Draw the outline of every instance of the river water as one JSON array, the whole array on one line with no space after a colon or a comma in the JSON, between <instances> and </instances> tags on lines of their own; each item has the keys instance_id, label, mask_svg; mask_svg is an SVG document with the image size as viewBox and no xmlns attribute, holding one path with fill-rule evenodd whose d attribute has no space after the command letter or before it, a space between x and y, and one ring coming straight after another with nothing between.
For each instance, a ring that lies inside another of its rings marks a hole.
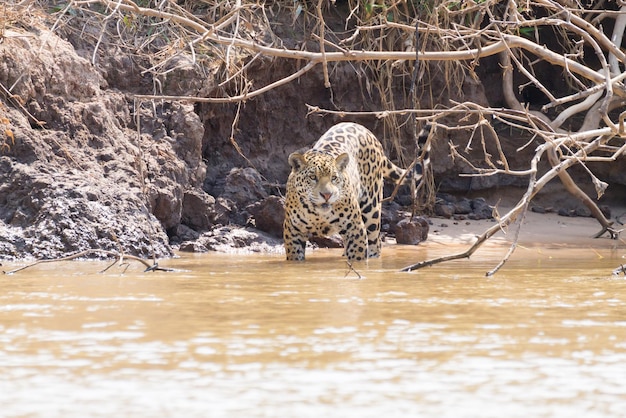
<instances>
[{"instance_id":1,"label":"river water","mask_svg":"<svg viewBox=\"0 0 626 418\"><path fill-rule=\"evenodd\" d=\"M484 277L503 254L502 248L485 248L471 258L404 274L396 270L433 254L427 247L385 248L383 258L355 267L361 278L340 259L340 250L319 250L302 263L285 263L282 255L186 255L161 263L180 271L144 273L140 264L99 273L106 263L80 261L41 265L12 275L0 275L0 417L294 417L614 417L626 415L626 278L610 275L624 260L625 251L521 248L495 277ZM4 262L5 271L18 265Z\"/></svg>"}]
</instances>

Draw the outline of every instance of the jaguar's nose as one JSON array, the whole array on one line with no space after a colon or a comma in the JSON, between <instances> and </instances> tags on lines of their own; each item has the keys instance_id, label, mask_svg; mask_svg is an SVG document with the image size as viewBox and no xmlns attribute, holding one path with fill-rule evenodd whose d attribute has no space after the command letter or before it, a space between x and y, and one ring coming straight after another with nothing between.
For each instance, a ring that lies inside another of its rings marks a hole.
<instances>
[{"instance_id":1,"label":"jaguar's nose","mask_svg":"<svg viewBox=\"0 0 626 418\"><path fill-rule=\"evenodd\" d=\"M330 197L331 199L332 194L330 193L326 193L320 192L320 194L324 199L325 201L329 201Z\"/></svg>"}]
</instances>

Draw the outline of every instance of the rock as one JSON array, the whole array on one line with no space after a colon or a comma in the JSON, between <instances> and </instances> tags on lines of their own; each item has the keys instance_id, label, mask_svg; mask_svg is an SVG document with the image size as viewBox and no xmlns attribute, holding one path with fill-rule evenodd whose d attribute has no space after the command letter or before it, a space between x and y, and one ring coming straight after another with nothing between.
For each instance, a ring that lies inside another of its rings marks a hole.
<instances>
[{"instance_id":1,"label":"rock","mask_svg":"<svg viewBox=\"0 0 626 418\"><path fill-rule=\"evenodd\" d=\"M222 197L217 197L215 204L215 210L213 216L215 225L226 225L229 223L231 214L232 214L237 210L233 202L229 200Z\"/></svg>"},{"instance_id":2,"label":"rock","mask_svg":"<svg viewBox=\"0 0 626 418\"><path fill-rule=\"evenodd\" d=\"M531 209L531 211L537 213L544 214L546 213L546 209L542 206L532 206Z\"/></svg>"},{"instance_id":3,"label":"rock","mask_svg":"<svg viewBox=\"0 0 626 418\"><path fill-rule=\"evenodd\" d=\"M200 237L200 233L183 224L178 225L172 238L171 239L172 242L179 242L183 243L187 241L195 241Z\"/></svg>"},{"instance_id":4,"label":"rock","mask_svg":"<svg viewBox=\"0 0 626 418\"><path fill-rule=\"evenodd\" d=\"M588 208L584 207L577 207L572 209L564 208L565 207L558 209L558 215L560 216L571 217L591 217L591 212Z\"/></svg>"},{"instance_id":5,"label":"rock","mask_svg":"<svg viewBox=\"0 0 626 418\"><path fill-rule=\"evenodd\" d=\"M283 224L285 216L284 205L284 199L277 196L270 196L263 200L247 207L246 210L251 214L255 228L270 234L275 237L279 238L283 238Z\"/></svg>"},{"instance_id":6,"label":"rock","mask_svg":"<svg viewBox=\"0 0 626 418\"><path fill-rule=\"evenodd\" d=\"M204 134L204 126L198 115L194 111L193 105L174 102L167 105L163 105L159 120L162 120L162 126L167 135L164 139L171 143L173 149L176 154L185 164L186 169L185 178L179 179L181 183L188 183L191 187L200 189L206 175L206 165L202 159L202 142Z\"/></svg>"},{"instance_id":7,"label":"rock","mask_svg":"<svg viewBox=\"0 0 626 418\"><path fill-rule=\"evenodd\" d=\"M309 237L309 241L314 244L321 248L343 248L343 242L342 238L338 235L334 235L329 237L319 236L313 236Z\"/></svg>"},{"instance_id":8,"label":"rock","mask_svg":"<svg viewBox=\"0 0 626 418\"><path fill-rule=\"evenodd\" d=\"M184 185L157 169L160 173L154 177L152 181L146 181L146 196L148 200L148 205L154 215L163 225L166 230L176 227L181 222L182 205L184 189ZM155 162L151 163L160 167L169 167L172 171L184 172L184 164L174 159L166 159L163 155L159 154L153 158Z\"/></svg>"},{"instance_id":9,"label":"rock","mask_svg":"<svg viewBox=\"0 0 626 418\"><path fill-rule=\"evenodd\" d=\"M214 224L215 207L216 201L214 197L200 190L192 189L184 192L181 218L181 222L191 228L197 231L204 231L210 229Z\"/></svg>"},{"instance_id":10,"label":"rock","mask_svg":"<svg viewBox=\"0 0 626 418\"><path fill-rule=\"evenodd\" d=\"M125 253L145 257L164 257L172 255L167 236L158 220L149 212L139 196L112 183L92 170L48 173L38 163L27 165L15 162L7 162L7 157L0 157L0 229L4 250L1 257L33 257L43 259L56 258L69 253L92 249L117 251L121 248Z\"/></svg>"},{"instance_id":11,"label":"rock","mask_svg":"<svg viewBox=\"0 0 626 418\"><path fill-rule=\"evenodd\" d=\"M426 240L428 236L429 228L428 221L422 217L417 217L412 220L410 219L404 219L398 222L394 230L397 244L401 244L416 245Z\"/></svg>"},{"instance_id":12,"label":"rock","mask_svg":"<svg viewBox=\"0 0 626 418\"><path fill-rule=\"evenodd\" d=\"M575 213L575 211L570 209L564 208L559 208L558 213L559 216L569 217L576 216Z\"/></svg>"},{"instance_id":13,"label":"rock","mask_svg":"<svg viewBox=\"0 0 626 418\"><path fill-rule=\"evenodd\" d=\"M454 207L452 204L446 203L436 203L435 206L434 211L435 215L449 219L450 218L454 215Z\"/></svg>"},{"instance_id":14,"label":"rock","mask_svg":"<svg viewBox=\"0 0 626 418\"><path fill-rule=\"evenodd\" d=\"M407 190L407 186L401 186L399 191L394 200L396 202L400 205L406 207L410 207L413 203L413 199L411 195Z\"/></svg>"},{"instance_id":15,"label":"rock","mask_svg":"<svg viewBox=\"0 0 626 418\"><path fill-rule=\"evenodd\" d=\"M26 35L11 37L5 37L0 48L0 79L1 84L11 86L11 94L18 98L28 106L46 103L54 97L60 97L78 101L92 99L99 93L102 78L88 60L80 57L76 54L72 45L47 29L40 27ZM13 77L19 75L19 82ZM38 109L45 110L46 106L42 106ZM38 119L42 120L39 116L35 115Z\"/></svg>"},{"instance_id":16,"label":"rock","mask_svg":"<svg viewBox=\"0 0 626 418\"><path fill-rule=\"evenodd\" d=\"M446 193L438 193L436 197L437 197L437 200L446 203L452 203L452 204L457 202L457 198L454 195Z\"/></svg>"},{"instance_id":17,"label":"rock","mask_svg":"<svg viewBox=\"0 0 626 418\"><path fill-rule=\"evenodd\" d=\"M470 219L489 219L493 218L493 207L486 202L484 198L476 198L471 201L472 213L473 217L470 217Z\"/></svg>"},{"instance_id":18,"label":"rock","mask_svg":"<svg viewBox=\"0 0 626 418\"><path fill-rule=\"evenodd\" d=\"M195 244L185 244L184 248L205 248L211 251L230 253L248 253L252 252L275 253L279 253L284 251L282 240L270 236L261 231L250 228L239 228L227 226L223 226L214 229L201 235Z\"/></svg>"},{"instance_id":19,"label":"rock","mask_svg":"<svg viewBox=\"0 0 626 418\"><path fill-rule=\"evenodd\" d=\"M381 231L386 233L393 230L393 229L397 223L401 218L400 213L402 211L402 207L397 203L392 201L390 202L383 203L381 211Z\"/></svg>"},{"instance_id":20,"label":"rock","mask_svg":"<svg viewBox=\"0 0 626 418\"><path fill-rule=\"evenodd\" d=\"M466 215L472 212L472 201L466 198L462 198L457 201L457 202L453 204L455 214L464 215Z\"/></svg>"},{"instance_id":21,"label":"rock","mask_svg":"<svg viewBox=\"0 0 626 418\"><path fill-rule=\"evenodd\" d=\"M579 207L575 209L575 216L582 217L589 217L591 216L591 212L588 208L584 207Z\"/></svg>"},{"instance_id":22,"label":"rock","mask_svg":"<svg viewBox=\"0 0 626 418\"><path fill-rule=\"evenodd\" d=\"M260 174L253 168L248 167L246 168L233 168L226 178L226 182L224 187L224 191L221 196L234 202L238 207L242 208L267 197L268 195L263 186L263 180Z\"/></svg>"},{"instance_id":23,"label":"rock","mask_svg":"<svg viewBox=\"0 0 626 418\"><path fill-rule=\"evenodd\" d=\"M182 243L181 243L179 247L179 251L185 252L200 253L204 253L210 251L205 246L200 243L196 241L187 241Z\"/></svg>"}]
</instances>

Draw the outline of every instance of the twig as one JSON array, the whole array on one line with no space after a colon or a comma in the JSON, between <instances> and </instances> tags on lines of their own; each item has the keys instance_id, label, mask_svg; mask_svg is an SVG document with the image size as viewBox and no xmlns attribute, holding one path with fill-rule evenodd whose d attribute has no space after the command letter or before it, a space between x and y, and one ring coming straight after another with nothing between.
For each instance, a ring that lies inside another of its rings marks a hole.
<instances>
[{"instance_id":1,"label":"twig","mask_svg":"<svg viewBox=\"0 0 626 418\"><path fill-rule=\"evenodd\" d=\"M349 269L347 273L345 274L344 278L347 278L350 273L353 272L357 275L357 277L359 280L363 278L361 274L357 271L349 261L346 261L347 266L348 264Z\"/></svg>"},{"instance_id":2,"label":"twig","mask_svg":"<svg viewBox=\"0 0 626 418\"><path fill-rule=\"evenodd\" d=\"M8 89L0 82L0 92L5 96L7 100L9 100L20 109L21 112L36 125L41 129L45 129L45 122L39 120L28 111L24 106L21 101L19 97L11 93L10 89ZM12 87L16 85L14 83Z\"/></svg>"},{"instance_id":3,"label":"twig","mask_svg":"<svg viewBox=\"0 0 626 418\"><path fill-rule=\"evenodd\" d=\"M148 261L140 257L129 255L123 255L115 251L104 250L100 249L89 249L63 257L51 259L38 260L32 263L15 269L10 271L3 271L4 274L13 274L31 267L41 264L55 262L68 261L91 254L99 254L117 258L115 262L100 272L108 270L111 266L119 261L121 263L124 258L142 263L147 268L143 272L156 271L175 271L172 269L159 267L157 262L150 264Z\"/></svg>"},{"instance_id":4,"label":"twig","mask_svg":"<svg viewBox=\"0 0 626 418\"><path fill-rule=\"evenodd\" d=\"M322 9L322 5L325 0L318 0L317 9L317 14L319 29L319 37L320 41L319 43L320 53L322 57L322 61L324 82L324 87L328 89L331 87L328 71L326 58L325 43L325 22L323 16Z\"/></svg>"},{"instance_id":5,"label":"twig","mask_svg":"<svg viewBox=\"0 0 626 418\"><path fill-rule=\"evenodd\" d=\"M520 233L522 228L522 225L526 215L530 201L531 200L526 200L520 210L520 214L516 216L517 227L515 230L515 234L512 243L509 247L509 249L506 254L496 266L491 270L486 273L487 277L493 276L496 272L500 270L509 259L517 247ZM533 184L535 172L533 174L533 179L529 183Z\"/></svg>"},{"instance_id":6,"label":"twig","mask_svg":"<svg viewBox=\"0 0 626 418\"><path fill-rule=\"evenodd\" d=\"M210 98L191 96L179 96L157 95L135 95L135 98L139 99L156 100L177 100L194 102L213 103L233 103L247 100L264 93L277 87L288 83L298 78L313 68L318 62L311 61L298 71L287 77L281 79L262 88L235 96L224 98Z\"/></svg>"},{"instance_id":7,"label":"twig","mask_svg":"<svg viewBox=\"0 0 626 418\"><path fill-rule=\"evenodd\" d=\"M241 0L236 0L235 6L235 10L237 10L236 14L235 23L235 27L233 31L236 36L239 32L240 24L240 15L239 10L241 7ZM231 58L234 48L234 44L232 43L226 47L226 52L225 61L227 73L231 63Z\"/></svg>"},{"instance_id":8,"label":"twig","mask_svg":"<svg viewBox=\"0 0 626 418\"><path fill-rule=\"evenodd\" d=\"M94 48L92 55L92 59L91 61L92 65L96 65L96 59L98 50L104 36L106 32L107 31L103 30L100 33L98 40ZM111 13L106 16L104 20L103 26L106 26L108 20L112 18L118 11L121 5L122 1L123 0L118 0L118 1Z\"/></svg>"},{"instance_id":9,"label":"twig","mask_svg":"<svg viewBox=\"0 0 626 418\"><path fill-rule=\"evenodd\" d=\"M620 14L615 20L615 24L613 30L612 43L617 46L621 46L622 42L623 35L626 28L626 6L622 5L620 9ZM609 54L609 60L611 71L614 75L620 74L622 72L619 66L618 54L623 51L619 50L617 51L611 51ZM623 54L619 55L622 55L620 61L624 62Z\"/></svg>"}]
</instances>

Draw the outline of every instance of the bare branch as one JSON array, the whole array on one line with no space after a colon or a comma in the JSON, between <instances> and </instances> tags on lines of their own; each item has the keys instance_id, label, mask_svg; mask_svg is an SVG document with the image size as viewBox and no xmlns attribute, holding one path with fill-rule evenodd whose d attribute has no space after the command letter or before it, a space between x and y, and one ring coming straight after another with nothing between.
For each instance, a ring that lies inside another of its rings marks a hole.
<instances>
[{"instance_id":1,"label":"bare branch","mask_svg":"<svg viewBox=\"0 0 626 418\"><path fill-rule=\"evenodd\" d=\"M30 264L8 271L2 273L7 274L13 274L40 264L67 261L91 255L102 255L115 258L115 262L101 271L103 272L107 270L113 265L118 262L122 264L124 259L127 259L139 262L147 267L143 272L156 271L174 271L171 269L161 267L160 268L156 262L151 263L144 259L143 258L124 254L114 251L98 249L88 249L63 257L51 259L38 260Z\"/></svg>"},{"instance_id":2,"label":"bare branch","mask_svg":"<svg viewBox=\"0 0 626 418\"><path fill-rule=\"evenodd\" d=\"M189 28L201 34L203 42L207 40L223 45L240 47L253 52L259 52L268 56L305 60L317 63L322 62L393 60L404 60L411 61L417 59L414 51L386 51L348 50L341 52L328 52L324 53L277 48L260 44L256 42L234 37L228 37L217 34L213 26L207 26L195 21L179 15L158 10L138 6L130 0L126 0L122 3L110 0L98 0L109 7L176 22ZM555 65L566 66L572 71L592 81L600 82L604 81L604 76L586 66L543 47L527 39L513 35L504 34L499 41L473 49L441 52L437 51L418 52L419 59L425 61L448 61L473 60L479 57L491 56L510 49L520 48L528 51Z\"/></svg>"},{"instance_id":3,"label":"bare branch","mask_svg":"<svg viewBox=\"0 0 626 418\"><path fill-rule=\"evenodd\" d=\"M493 226L487 229L484 233L477 237L476 241L467 250L460 253L445 256L423 261L404 267L401 271L407 272L448 261L459 259L468 258L486 241L499 231L508 226L519 216L523 214L532 198L551 180L556 177L563 171L577 163L576 159L568 159L561 162L553 167L536 181L529 182L528 189L522 198L515 207L508 212ZM582 158L585 154L590 153L600 147L603 142L607 140L607 136L600 136L576 153L577 157ZM552 148L550 144L547 143L539 147L531 162L531 169L536 173L538 163L542 154ZM497 268L486 274L494 274L504 263L500 263Z\"/></svg>"}]
</instances>

